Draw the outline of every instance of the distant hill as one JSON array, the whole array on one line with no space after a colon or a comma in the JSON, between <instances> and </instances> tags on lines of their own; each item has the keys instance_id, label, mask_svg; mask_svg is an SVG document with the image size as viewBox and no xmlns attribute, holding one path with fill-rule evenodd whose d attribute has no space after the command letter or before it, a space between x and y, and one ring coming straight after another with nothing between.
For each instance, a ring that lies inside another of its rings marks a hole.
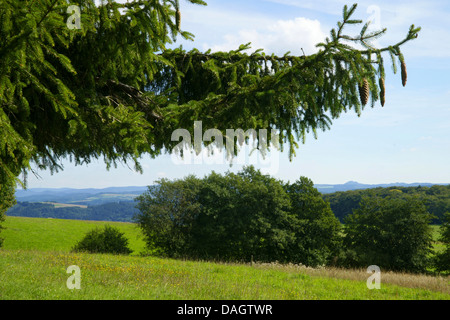
<instances>
[{"instance_id":1,"label":"distant hill","mask_svg":"<svg viewBox=\"0 0 450 320\"><path fill-rule=\"evenodd\" d=\"M100 221L112 221L131 222L133 217L139 211L135 208L136 202L126 201L112 202L99 205L86 206L79 206L47 203L31 202L19 202L7 211L7 216L31 217L63 219Z\"/></svg>"},{"instance_id":2,"label":"distant hill","mask_svg":"<svg viewBox=\"0 0 450 320\"><path fill-rule=\"evenodd\" d=\"M82 189L60 188L33 188L25 190L20 189L16 191L16 200L22 202L48 202L83 205L99 205L113 202L126 201L134 201L134 198L146 191L148 187L131 186L133 187L112 187L100 189Z\"/></svg>"},{"instance_id":3,"label":"distant hill","mask_svg":"<svg viewBox=\"0 0 450 320\"><path fill-rule=\"evenodd\" d=\"M368 189L381 187L385 188L390 187L416 187L420 186L425 187L430 187L434 185L448 185L446 184L422 183L402 183L396 182L398 183L380 184L362 184L354 181L350 181L343 184L316 184L315 186L319 192L326 194L327 193L332 193L340 191L347 191L363 189Z\"/></svg>"},{"instance_id":4,"label":"distant hill","mask_svg":"<svg viewBox=\"0 0 450 320\"><path fill-rule=\"evenodd\" d=\"M99 205L107 203L123 201L134 201L134 198L146 191L149 188L145 186L131 186L127 187L112 187L100 189L91 188L85 189L59 188L33 188L25 190L20 189L16 191L16 197L17 201L26 202L49 202L70 204L83 205ZM342 184L316 184L315 186L319 192L326 194L341 191L346 191L362 189L367 189L381 187L418 187L416 186L430 187L437 184L429 183L413 183L409 184L405 183L373 184L363 184L353 181Z\"/></svg>"},{"instance_id":5,"label":"distant hill","mask_svg":"<svg viewBox=\"0 0 450 320\"><path fill-rule=\"evenodd\" d=\"M74 189L66 188L17 190L16 197L18 204L10 209L7 214L13 216L74 219L118 221L130 222L132 217L137 211L134 199L146 191L148 187L131 186L129 187L113 187L101 189ZM430 211L438 217L442 216L443 212L450 211L450 199L447 195L448 187L429 191L423 190L412 190L419 186L428 188L438 184L426 183L413 183L409 184L403 183L377 184L371 185L350 181L344 184L318 184L314 186L322 193L325 200L329 201L335 215L341 220L354 209L357 208L365 189L386 188L385 190L378 190L378 193L389 192L389 188L400 188L406 193L414 192L431 193L439 189L446 191L437 195L430 201L432 194L427 195L429 200L428 205Z\"/></svg>"}]
</instances>

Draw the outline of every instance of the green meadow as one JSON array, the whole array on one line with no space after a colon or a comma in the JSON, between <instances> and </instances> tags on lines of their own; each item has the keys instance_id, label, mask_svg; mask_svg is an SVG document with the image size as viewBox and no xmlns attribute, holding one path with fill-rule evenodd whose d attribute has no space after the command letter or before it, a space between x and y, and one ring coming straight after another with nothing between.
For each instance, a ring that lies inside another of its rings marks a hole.
<instances>
[{"instance_id":1,"label":"green meadow","mask_svg":"<svg viewBox=\"0 0 450 320\"><path fill-rule=\"evenodd\" d=\"M446 277L392 273L381 273L381 289L368 290L366 283L369 275L365 270L356 270L325 268L314 269L296 265L266 264L259 263L247 264L165 259L142 255L145 250L145 245L140 230L133 224L123 223L12 217L7 217L4 225L7 229L2 231L2 235L5 239L4 245L0 252L0 299L41 300L100 300L157 299L180 300L190 299L199 300L233 300L237 299L250 300L360 300L409 300L450 300L450 278ZM128 256L101 254L72 253L71 248L87 231L107 223L116 226L125 234L134 253ZM81 273L81 289L70 289L66 286L69 275L67 268L73 265L79 266Z\"/></svg>"},{"instance_id":2,"label":"green meadow","mask_svg":"<svg viewBox=\"0 0 450 320\"><path fill-rule=\"evenodd\" d=\"M87 232L97 227L101 227L106 224L114 226L118 228L123 232L129 240L129 247L133 250L136 255L144 250L145 244L140 230L133 223L74 220L39 218L15 217L7 217L3 226L7 229L2 231L1 235L4 239L3 249L16 249L46 251L70 251L77 241L81 240Z\"/></svg>"}]
</instances>

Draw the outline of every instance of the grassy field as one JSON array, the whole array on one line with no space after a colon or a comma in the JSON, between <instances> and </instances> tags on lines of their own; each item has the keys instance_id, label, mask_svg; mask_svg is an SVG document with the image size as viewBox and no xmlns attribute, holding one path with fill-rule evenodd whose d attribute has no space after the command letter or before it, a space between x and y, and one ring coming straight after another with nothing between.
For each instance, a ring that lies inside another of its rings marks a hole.
<instances>
[{"instance_id":1,"label":"grassy field","mask_svg":"<svg viewBox=\"0 0 450 320\"><path fill-rule=\"evenodd\" d=\"M50 204L54 206L56 208L73 207L77 207L85 209L89 207L86 205L68 204L64 203L46 202L41 202L45 204Z\"/></svg>"},{"instance_id":2,"label":"grassy field","mask_svg":"<svg viewBox=\"0 0 450 320\"><path fill-rule=\"evenodd\" d=\"M264 299L273 300L349 299L353 300L362 299L417 300L438 299L450 300L450 278L381 272L381 290L369 290L365 284L369 274L364 270L345 270L329 268L315 269L294 265L264 264L230 264L199 261L187 261L139 256L144 249L144 244L140 231L132 224L107 222L121 229L130 240L130 247L136 252L132 256L120 256L95 254L71 253L70 248L89 230L106 222L7 217L2 235L5 239L4 245L0 252L0 299L90 299L111 300L144 299L169 299L256 300ZM81 290L68 290L66 283L69 276L66 269L73 264L79 266L81 271Z\"/></svg>"},{"instance_id":3,"label":"grassy field","mask_svg":"<svg viewBox=\"0 0 450 320\"><path fill-rule=\"evenodd\" d=\"M432 225L432 234L434 242L433 243L433 249L436 251L441 251L445 249L445 245L440 241L441 235L440 227L437 225Z\"/></svg>"},{"instance_id":4,"label":"grassy field","mask_svg":"<svg viewBox=\"0 0 450 320\"><path fill-rule=\"evenodd\" d=\"M135 225L131 223L92 221L55 219L37 218L15 217L8 217L3 225L6 229L2 231L1 235L4 239L3 249L16 249L46 251L70 251L77 241L81 240L87 232L97 227L101 227L106 224L114 226L118 228L123 232L129 240L129 247L137 254L144 251L145 243L142 237L141 231Z\"/></svg>"}]
</instances>

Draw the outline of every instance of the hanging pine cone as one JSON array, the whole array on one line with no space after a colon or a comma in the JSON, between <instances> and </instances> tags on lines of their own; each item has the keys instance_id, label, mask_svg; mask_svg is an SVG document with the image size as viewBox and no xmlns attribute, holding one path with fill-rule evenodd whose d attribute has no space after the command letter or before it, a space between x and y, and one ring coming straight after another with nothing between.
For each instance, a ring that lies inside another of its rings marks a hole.
<instances>
[{"instance_id":1,"label":"hanging pine cone","mask_svg":"<svg viewBox=\"0 0 450 320\"><path fill-rule=\"evenodd\" d=\"M407 81L407 73L406 64L403 60L401 63L401 71L402 81L402 85L405 86Z\"/></svg>"},{"instance_id":2,"label":"hanging pine cone","mask_svg":"<svg viewBox=\"0 0 450 320\"><path fill-rule=\"evenodd\" d=\"M370 92L369 85L369 84L366 78L364 78L361 85L359 87L360 99L363 106L367 104L369 97Z\"/></svg>"},{"instance_id":3,"label":"hanging pine cone","mask_svg":"<svg viewBox=\"0 0 450 320\"><path fill-rule=\"evenodd\" d=\"M379 79L380 93L380 98L382 107L384 107L385 101L385 82L383 78L381 78Z\"/></svg>"},{"instance_id":4,"label":"hanging pine cone","mask_svg":"<svg viewBox=\"0 0 450 320\"><path fill-rule=\"evenodd\" d=\"M179 9L177 9L176 14L176 24L178 31L181 31L181 13Z\"/></svg>"}]
</instances>

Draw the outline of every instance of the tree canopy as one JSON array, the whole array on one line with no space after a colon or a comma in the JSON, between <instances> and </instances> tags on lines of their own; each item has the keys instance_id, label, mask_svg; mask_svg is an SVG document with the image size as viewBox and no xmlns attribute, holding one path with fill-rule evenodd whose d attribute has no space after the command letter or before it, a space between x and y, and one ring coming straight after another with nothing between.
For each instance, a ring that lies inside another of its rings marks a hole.
<instances>
[{"instance_id":1,"label":"tree canopy","mask_svg":"<svg viewBox=\"0 0 450 320\"><path fill-rule=\"evenodd\" d=\"M137 198L139 212L134 219L143 232L150 252L164 256L241 261L272 261L300 263L311 266L324 265L330 263L338 255L341 229L340 223L309 178L302 177L293 184L285 184L281 181L263 174L250 165L236 174L228 172L224 176L213 172L202 179L192 176L172 181L161 179L156 186L149 187L148 191Z\"/></svg>"},{"instance_id":2,"label":"tree canopy","mask_svg":"<svg viewBox=\"0 0 450 320\"><path fill-rule=\"evenodd\" d=\"M450 212L450 185L435 185L428 187L421 186L415 187L404 187L396 186L384 188L380 187L369 189L352 190L343 192L341 191L327 194L323 194L323 199L329 202L334 214L343 222L346 216L352 213L353 210L358 209L361 201L365 197L379 197L383 198L388 197L392 198L405 199L412 195L419 198L424 201L427 211L431 213L434 217L432 221L433 224L442 224L445 212Z\"/></svg>"},{"instance_id":3,"label":"tree canopy","mask_svg":"<svg viewBox=\"0 0 450 320\"><path fill-rule=\"evenodd\" d=\"M424 272L430 263L430 256L432 252L432 230L430 224L433 217L427 210L423 200L415 196L408 195L402 198L387 197L383 198L375 196L363 198L358 209L354 210L352 214L348 215L345 220L345 233L344 244L347 250L348 262L351 266L364 267L371 265L376 265L384 269L401 271Z\"/></svg>"},{"instance_id":4,"label":"tree canopy","mask_svg":"<svg viewBox=\"0 0 450 320\"><path fill-rule=\"evenodd\" d=\"M89 163L93 159L103 157L108 168L120 161L131 161L140 171L139 159L142 154L156 155L174 151L177 142L171 141L171 133L178 128L192 129L194 120L202 120L205 126L223 131L229 128L280 130L279 143L288 145L291 157L308 132L329 129L334 118L351 109L360 114L369 98L371 107L381 98L384 105L384 80L385 76L383 54L390 54L394 72L399 61L402 68L402 81L406 82L406 71L401 46L416 37L420 29L412 25L403 40L383 48L372 47L371 41L383 35L387 31L368 32L368 23L364 24L359 35L351 36L344 33L346 25L362 24L361 20L352 19L358 5L343 8L343 17L324 42L318 44L319 51L311 55L295 56L288 54L279 57L258 50L250 54L245 52L251 44L243 45L230 52L201 52L196 49L187 51L182 48L167 49L179 37L192 40L194 35L184 30L178 0L134 0L123 4L108 0L97 6L93 0L74 0L71 4L79 7L80 28L69 28L68 23L73 15L66 0L2 0L0 7L0 193L13 190L21 172L29 172L31 162L43 169L61 170L61 159L67 158L77 164ZM192 4L207 5L203 0L187 0Z\"/></svg>"}]
</instances>

